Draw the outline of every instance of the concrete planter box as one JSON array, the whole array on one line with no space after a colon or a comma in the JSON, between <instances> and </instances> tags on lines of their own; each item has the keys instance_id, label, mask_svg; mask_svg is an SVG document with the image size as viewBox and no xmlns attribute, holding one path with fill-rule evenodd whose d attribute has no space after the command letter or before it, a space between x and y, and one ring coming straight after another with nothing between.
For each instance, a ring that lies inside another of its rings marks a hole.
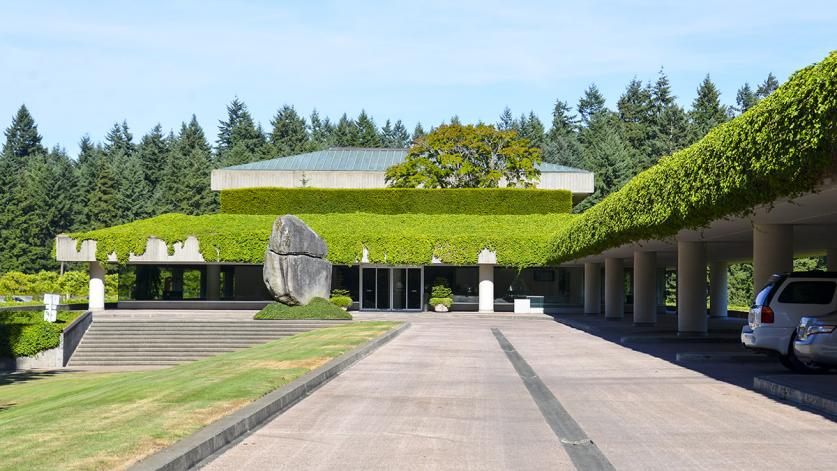
<instances>
[{"instance_id":1,"label":"concrete planter box","mask_svg":"<svg viewBox=\"0 0 837 471\"><path fill-rule=\"evenodd\" d=\"M0 358L0 370L50 369L65 367L70 358L80 342L84 334L92 322L93 318L92 312L88 311L72 322L61 334L58 347L40 352L34 356L11 358Z\"/></svg>"}]
</instances>

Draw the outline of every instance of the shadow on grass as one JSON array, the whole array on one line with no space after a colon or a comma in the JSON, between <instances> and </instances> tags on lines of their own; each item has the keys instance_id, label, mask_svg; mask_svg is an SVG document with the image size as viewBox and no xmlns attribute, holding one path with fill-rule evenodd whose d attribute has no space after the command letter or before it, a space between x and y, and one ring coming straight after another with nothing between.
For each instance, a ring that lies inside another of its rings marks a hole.
<instances>
[{"instance_id":1,"label":"shadow on grass","mask_svg":"<svg viewBox=\"0 0 837 471\"><path fill-rule=\"evenodd\" d=\"M27 371L5 372L0 372L0 387L13 384L19 384L48 378L65 373L65 371L55 370L46 370L44 371ZM8 404L0 404L0 410L2 410Z\"/></svg>"}]
</instances>

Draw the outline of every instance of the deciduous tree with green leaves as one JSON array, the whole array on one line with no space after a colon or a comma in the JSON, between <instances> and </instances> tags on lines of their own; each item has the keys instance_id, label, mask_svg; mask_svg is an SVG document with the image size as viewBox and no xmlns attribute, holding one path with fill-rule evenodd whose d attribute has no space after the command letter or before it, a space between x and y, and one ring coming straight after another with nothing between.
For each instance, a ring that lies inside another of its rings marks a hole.
<instances>
[{"instance_id":1,"label":"deciduous tree with green leaves","mask_svg":"<svg viewBox=\"0 0 837 471\"><path fill-rule=\"evenodd\" d=\"M519 137L515 131L501 131L488 124L473 125L442 125L426 136L418 139L411 148L405 161L389 168L386 174L387 183L393 187L456 188L482 188L499 187L502 179L511 187L530 187L535 185L540 175L537 165L541 162L541 151L527 140Z\"/></svg>"}]
</instances>

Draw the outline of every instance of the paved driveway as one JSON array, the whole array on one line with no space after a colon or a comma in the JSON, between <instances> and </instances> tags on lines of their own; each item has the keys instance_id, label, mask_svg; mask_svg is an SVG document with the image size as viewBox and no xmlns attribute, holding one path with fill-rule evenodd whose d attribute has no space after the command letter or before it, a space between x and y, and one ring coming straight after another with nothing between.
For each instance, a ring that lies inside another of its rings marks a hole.
<instances>
[{"instance_id":1,"label":"paved driveway","mask_svg":"<svg viewBox=\"0 0 837 471\"><path fill-rule=\"evenodd\" d=\"M417 319L407 331L208 464L207 470L255 469L586 469L591 467L625 469L773 469L784 468L835 469L837 465L837 423L643 353L632 350L551 321L533 320L470 319L466 321Z\"/></svg>"}]
</instances>

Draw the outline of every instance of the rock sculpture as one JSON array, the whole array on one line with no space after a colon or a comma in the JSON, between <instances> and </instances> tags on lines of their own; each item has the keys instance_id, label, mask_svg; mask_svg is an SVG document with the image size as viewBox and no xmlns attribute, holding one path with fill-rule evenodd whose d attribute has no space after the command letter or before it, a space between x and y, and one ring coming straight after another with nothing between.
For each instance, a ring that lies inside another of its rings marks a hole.
<instances>
[{"instance_id":1,"label":"rock sculpture","mask_svg":"<svg viewBox=\"0 0 837 471\"><path fill-rule=\"evenodd\" d=\"M288 305L303 305L308 303L315 297L328 298L331 286L332 264L324 259L327 255L327 246L320 236L294 215L284 215L274 221L263 268L264 283L275 300Z\"/></svg>"}]
</instances>

